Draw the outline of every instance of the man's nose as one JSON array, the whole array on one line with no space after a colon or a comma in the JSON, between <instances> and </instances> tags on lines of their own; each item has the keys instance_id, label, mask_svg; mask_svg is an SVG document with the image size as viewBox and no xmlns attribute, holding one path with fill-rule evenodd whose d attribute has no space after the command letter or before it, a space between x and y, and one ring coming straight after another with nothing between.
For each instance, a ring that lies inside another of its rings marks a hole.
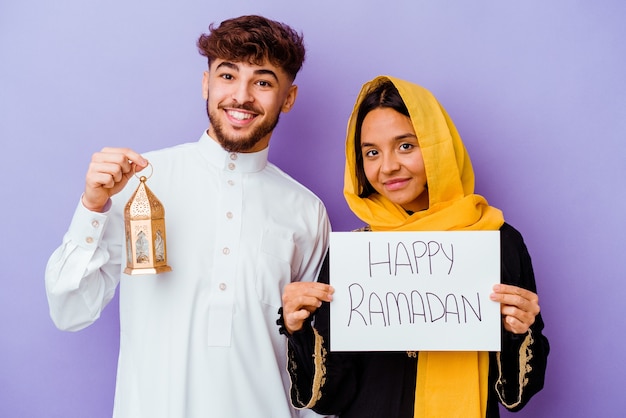
<instances>
[{"instance_id":1,"label":"man's nose","mask_svg":"<svg viewBox=\"0 0 626 418\"><path fill-rule=\"evenodd\" d=\"M251 94L250 87L247 83L241 82L235 86L232 93L232 97L237 103L242 104L252 102L254 99L253 95Z\"/></svg>"}]
</instances>

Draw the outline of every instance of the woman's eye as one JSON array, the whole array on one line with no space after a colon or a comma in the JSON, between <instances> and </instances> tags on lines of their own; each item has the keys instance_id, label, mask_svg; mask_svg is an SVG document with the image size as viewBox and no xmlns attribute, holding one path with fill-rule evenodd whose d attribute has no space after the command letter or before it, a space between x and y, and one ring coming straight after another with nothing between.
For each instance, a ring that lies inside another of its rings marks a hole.
<instances>
[{"instance_id":1,"label":"woman's eye","mask_svg":"<svg viewBox=\"0 0 626 418\"><path fill-rule=\"evenodd\" d=\"M405 144L401 144L400 148L403 150L409 150L413 148L413 145L408 143L403 143Z\"/></svg>"},{"instance_id":2,"label":"woman's eye","mask_svg":"<svg viewBox=\"0 0 626 418\"><path fill-rule=\"evenodd\" d=\"M372 157L377 155L379 153L375 150L368 150L370 151L366 151L365 155L368 157Z\"/></svg>"}]
</instances>

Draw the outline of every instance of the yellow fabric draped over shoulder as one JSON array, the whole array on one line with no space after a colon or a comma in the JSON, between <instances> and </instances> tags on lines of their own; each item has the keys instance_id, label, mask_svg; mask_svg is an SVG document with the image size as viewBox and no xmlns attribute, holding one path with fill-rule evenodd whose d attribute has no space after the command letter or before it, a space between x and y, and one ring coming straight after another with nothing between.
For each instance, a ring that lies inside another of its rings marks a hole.
<instances>
[{"instance_id":1,"label":"yellow fabric draped over shoulder","mask_svg":"<svg viewBox=\"0 0 626 418\"><path fill-rule=\"evenodd\" d=\"M389 76L380 76L364 84L359 94L347 127L345 179L344 177L344 196L352 211L374 231L436 231L459 230L498 230L505 221L500 210L489 205L485 198L474 193L474 174L470 158L452 121L445 110L428 90L415 84ZM361 199L356 173L356 157L355 142L356 120L359 106L369 91L387 80L394 84L408 109L424 160L429 196L429 208L409 215L402 207L376 193ZM414 417L484 417L486 413L488 369L488 352L419 352Z\"/></svg>"}]
</instances>

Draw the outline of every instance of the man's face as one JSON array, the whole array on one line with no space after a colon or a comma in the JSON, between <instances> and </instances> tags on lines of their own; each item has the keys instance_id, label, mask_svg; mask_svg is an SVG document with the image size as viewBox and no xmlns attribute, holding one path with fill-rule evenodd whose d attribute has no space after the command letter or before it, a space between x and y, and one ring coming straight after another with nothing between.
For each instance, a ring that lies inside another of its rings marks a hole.
<instances>
[{"instance_id":1,"label":"man's face","mask_svg":"<svg viewBox=\"0 0 626 418\"><path fill-rule=\"evenodd\" d=\"M203 76L203 95L207 102L207 112L210 120L209 135L216 140L227 150L233 152L257 152L267 147L273 130L277 123L281 112L288 112L295 101L297 88L282 70L266 61L261 65L252 65L246 62L234 62L217 59L212 62L209 69Z\"/></svg>"}]
</instances>

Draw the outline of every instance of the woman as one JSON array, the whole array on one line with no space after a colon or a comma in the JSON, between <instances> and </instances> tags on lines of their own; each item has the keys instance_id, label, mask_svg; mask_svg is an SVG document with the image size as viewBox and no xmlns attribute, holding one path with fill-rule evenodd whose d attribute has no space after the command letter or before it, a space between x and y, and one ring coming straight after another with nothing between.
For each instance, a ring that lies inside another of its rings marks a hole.
<instances>
[{"instance_id":1,"label":"woman","mask_svg":"<svg viewBox=\"0 0 626 418\"><path fill-rule=\"evenodd\" d=\"M291 395L294 406L343 417L499 417L498 402L511 410L520 410L543 386L549 344L541 332L543 327L530 257L519 232L504 221L501 211L489 205L482 196L474 194L474 175L469 157L451 120L430 92L414 84L384 75L366 83L361 90L348 126L344 195L352 211L368 225L362 230L385 231L459 230L499 230L501 234L501 283L494 286L491 300L501 303L502 325L502 352L329 352L329 304L334 290L328 284L328 269L324 269L318 283L292 283L285 288L279 326L289 340L289 371L292 382Z\"/></svg>"}]
</instances>

